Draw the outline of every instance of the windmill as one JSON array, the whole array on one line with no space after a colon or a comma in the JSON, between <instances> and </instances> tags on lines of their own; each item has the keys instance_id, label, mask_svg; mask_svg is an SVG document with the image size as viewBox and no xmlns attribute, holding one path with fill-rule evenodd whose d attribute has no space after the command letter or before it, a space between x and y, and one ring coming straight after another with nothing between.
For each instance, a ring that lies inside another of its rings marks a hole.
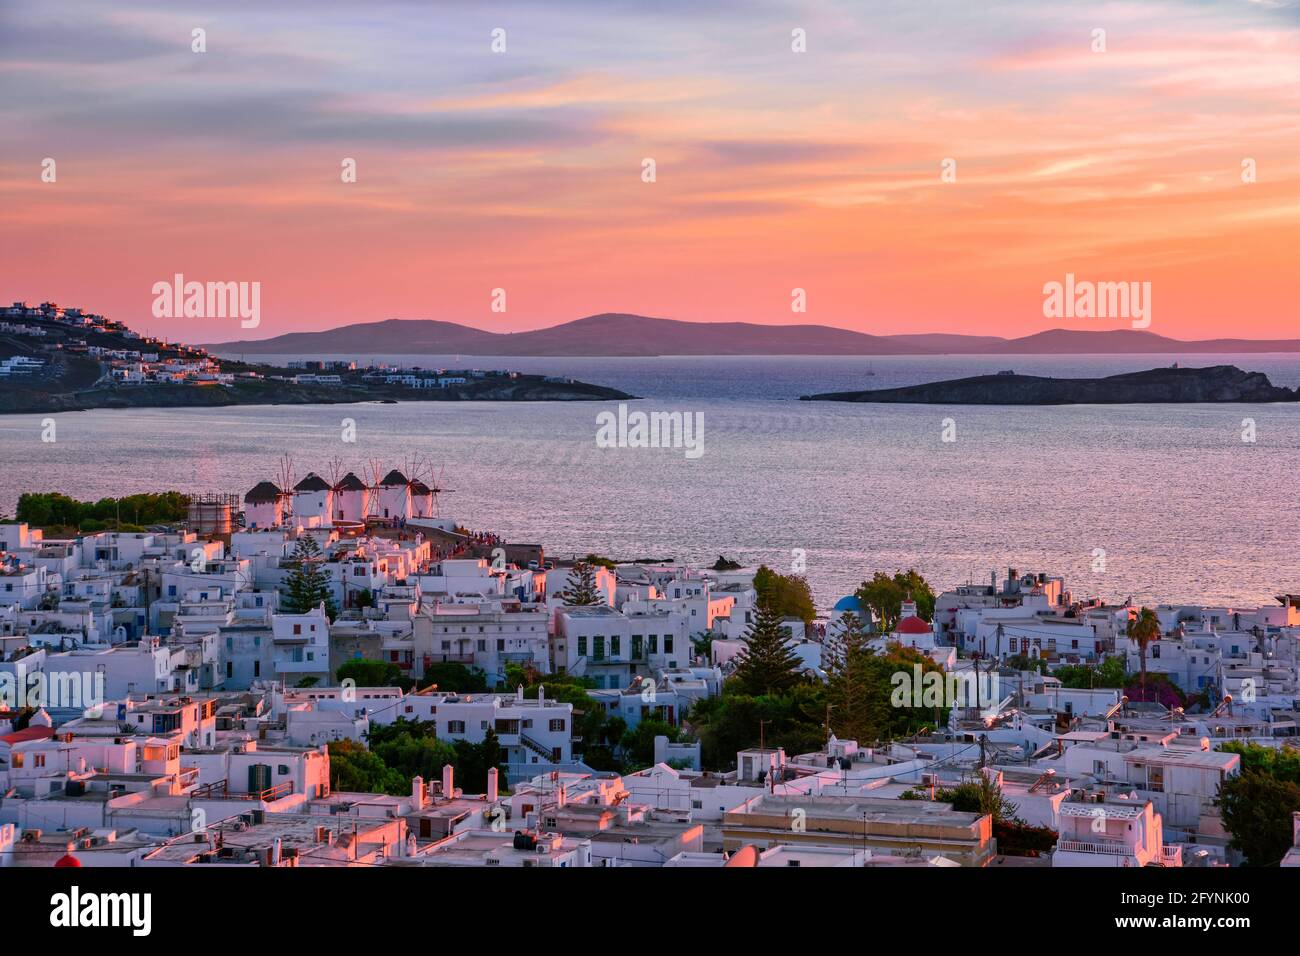
<instances>
[{"instance_id":1,"label":"windmill","mask_svg":"<svg viewBox=\"0 0 1300 956\"><path fill-rule=\"evenodd\" d=\"M367 520L377 520L380 516L380 483L382 479L382 462L378 459L371 458L360 470L364 479L369 479L366 515Z\"/></svg>"},{"instance_id":2,"label":"windmill","mask_svg":"<svg viewBox=\"0 0 1300 956\"><path fill-rule=\"evenodd\" d=\"M413 484L423 485L431 498L431 517L440 517L439 495L452 491L445 487L445 465L435 469L432 459L421 456L413 456L407 460L406 474Z\"/></svg>"},{"instance_id":3,"label":"windmill","mask_svg":"<svg viewBox=\"0 0 1300 956\"><path fill-rule=\"evenodd\" d=\"M342 459L337 456L333 456L327 463L326 468L331 489L337 489L344 475L344 471Z\"/></svg>"},{"instance_id":4,"label":"windmill","mask_svg":"<svg viewBox=\"0 0 1300 956\"><path fill-rule=\"evenodd\" d=\"M293 461L288 453L281 456L277 466L277 486L279 490L279 499L281 519L282 523L286 523L293 515L293 488L295 481Z\"/></svg>"},{"instance_id":5,"label":"windmill","mask_svg":"<svg viewBox=\"0 0 1300 956\"><path fill-rule=\"evenodd\" d=\"M445 464L438 468L436 474L431 471L430 479L427 483L432 493L433 507L433 513L435 517L440 517L439 495L445 493L453 493L455 489L445 488Z\"/></svg>"}]
</instances>

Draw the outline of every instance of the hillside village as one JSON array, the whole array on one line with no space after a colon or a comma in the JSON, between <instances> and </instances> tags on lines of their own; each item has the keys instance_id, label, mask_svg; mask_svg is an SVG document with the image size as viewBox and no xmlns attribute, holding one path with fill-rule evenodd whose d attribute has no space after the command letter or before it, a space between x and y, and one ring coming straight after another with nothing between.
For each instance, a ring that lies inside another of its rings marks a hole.
<instances>
[{"instance_id":1,"label":"hillside village","mask_svg":"<svg viewBox=\"0 0 1300 956\"><path fill-rule=\"evenodd\" d=\"M440 516L435 484L395 468L331 479L257 480L243 496L190 498L185 520L134 529L51 534L22 520L0 523L0 862L13 866L851 866L1217 867L1243 863L1218 800L1255 744L1283 757L1296 733L1300 596L1249 609L1172 604L1151 608L1156 634L1135 637L1143 609L1074 595L1060 576L1011 570L929 596L909 591L894 610L871 607L860 590L810 618L784 613L763 595L798 578L721 559L714 567L549 558L540 544L518 544ZM852 677L879 663L893 669L895 685L932 673L949 682L946 697L893 700L906 722L850 724L852 708L888 705ZM769 711L743 711L724 733L723 707L750 705L755 667L776 660L785 698L826 700L797 734ZM1117 670L1163 689L1158 700L1130 700L1130 690L1062 678ZM866 740L843 733L853 725L909 729ZM1280 862L1300 865L1300 847Z\"/></svg>"},{"instance_id":2,"label":"hillside village","mask_svg":"<svg viewBox=\"0 0 1300 956\"><path fill-rule=\"evenodd\" d=\"M254 364L215 355L202 348L141 334L121 323L81 309L47 302L37 305L19 301L0 309L0 413L44 412L93 408L224 406L243 404L330 404L368 401L497 400L515 401L621 399L632 397L620 391L556 376L525 374L506 369L446 369L377 362L359 367L357 362L306 357L283 360L283 364Z\"/></svg>"}]
</instances>

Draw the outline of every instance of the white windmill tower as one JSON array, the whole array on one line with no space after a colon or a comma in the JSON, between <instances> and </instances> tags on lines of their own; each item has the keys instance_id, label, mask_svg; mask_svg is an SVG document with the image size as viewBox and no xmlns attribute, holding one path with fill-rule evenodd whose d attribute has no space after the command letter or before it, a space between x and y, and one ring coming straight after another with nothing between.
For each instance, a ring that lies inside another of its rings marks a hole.
<instances>
[{"instance_id":1,"label":"white windmill tower","mask_svg":"<svg viewBox=\"0 0 1300 956\"><path fill-rule=\"evenodd\" d=\"M411 480L412 518L434 519L440 516L439 495L448 491L445 487L444 474L445 466L435 468L432 458L416 457L409 461L407 467L407 475Z\"/></svg>"},{"instance_id":2,"label":"white windmill tower","mask_svg":"<svg viewBox=\"0 0 1300 956\"><path fill-rule=\"evenodd\" d=\"M362 466L355 471L348 472L334 483L334 520L362 523L370 516L370 500L369 467Z\"/></svg>"}]
</instances>

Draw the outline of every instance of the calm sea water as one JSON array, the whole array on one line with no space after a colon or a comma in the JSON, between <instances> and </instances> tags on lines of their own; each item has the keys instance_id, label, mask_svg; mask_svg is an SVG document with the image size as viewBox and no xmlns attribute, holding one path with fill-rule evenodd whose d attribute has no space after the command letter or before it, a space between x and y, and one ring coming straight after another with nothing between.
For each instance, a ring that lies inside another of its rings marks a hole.
<instances>
[{"instance_id":1,"label":"calm sea water","mask_svg":"<svg viewBox=\"0 0 1300 956\"><path fill-rule=\"evenodd\" d=\"M1230 363L1269 374L1275 384L1300 385L1300 355L1170 356L1127 357L663 358L659 359L404 357L405 364L545 371L612 386L645 398L634 408L704 413L704 456L689 461L679 449L597 449L596 414L612 403L423 403L80 412L57 415L57 442L40 442L40 416L0 416L0 511L10 514L22 490L58 490L83 499L150 490L244 492L260 479L274 479L279 456L289 453L299 476L339 458L347 469L376 457L392 467L416 452L446 468L442 514L518 541L539 542L557 556L594 551L620 558L669 557L711 562L718 554L789 570L795 549L803 549L818 605L828 606L873 572L915 567L940 587L976 580L1009 566L1064 574L1074 593L1121 599L1257 603L1300 587L1295 525L1300 418L1294 405L1089 406L1026 408L800 403L801 393L916 383L1009 368L1026 373L1090 376L1168 365ZM343 418L357 421L356 444L341 441ZM955 419L957 441L942 442L943 418ZM1255 420L1257 441L1242 442L1243 418ZM1105 549L1105 571L1093 572L1094 549Z\"/></svg>"}]
</instances>

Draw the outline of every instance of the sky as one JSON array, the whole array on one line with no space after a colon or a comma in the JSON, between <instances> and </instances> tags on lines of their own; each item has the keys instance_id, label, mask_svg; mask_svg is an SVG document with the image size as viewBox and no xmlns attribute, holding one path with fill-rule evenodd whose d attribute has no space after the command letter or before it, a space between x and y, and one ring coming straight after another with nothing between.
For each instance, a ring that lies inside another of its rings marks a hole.
<instances>
[{"instance_id":1,"label":"sky","mask_svg":"<svg viewBox=\"0 0 1300 956\"><path fill-rule=\"evenodd\" d=\"M391 2L50 2L0 5L0 299L77 305L166 337L209 343L393 318L449 320L499 332L539 328L602 312L628 312L693 321L825 324L874 333L939 332L1016 336L1054 327L1129 328L1129 318L1046 318L1044 284L1076 280L1150 283L1150 331L1179 338L1300 336L1296 294L1300 267L1300 3L1281 0L1079 3L859 0L855 2ZM237 317L155 317L155 282L260 282L260 325L243 330ZM343 182L346 159L356 160L356 182ZM205 52L194 52L194 29L205 30Z\"/></svg>"}]
</instances>

